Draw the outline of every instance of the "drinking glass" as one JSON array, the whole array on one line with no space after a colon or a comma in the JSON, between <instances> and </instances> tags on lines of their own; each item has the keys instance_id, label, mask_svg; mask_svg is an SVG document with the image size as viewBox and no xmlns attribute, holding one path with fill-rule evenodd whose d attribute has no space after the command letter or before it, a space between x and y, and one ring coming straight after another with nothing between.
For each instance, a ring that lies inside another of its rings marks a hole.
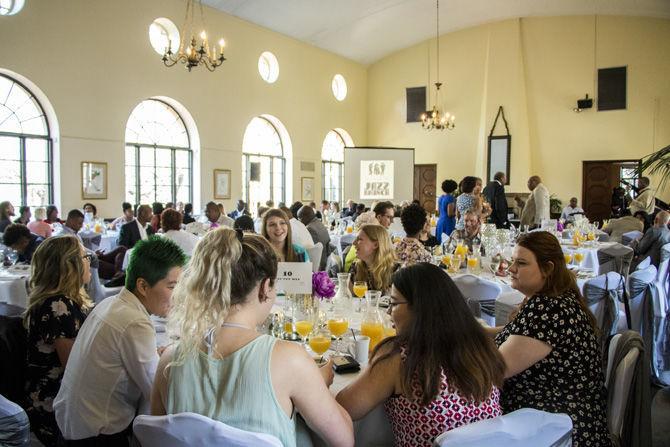
<instances>
[{"instance_id":1,"label":"drinking glass","mask_svg":"<svg viewBox=\"0 0 670 447\"><path fill-rule=\"evenodd\" d=\"M381 297L381 291L372 290L368 290L365 292L366 304L368 305L377 308Z\"/></svg>"},{"instance_id":2,"label":"drinking glass","mask_svg":"<svg viewBox=\"0 0 670 447\"><path fill-rule=\"evenodd\" d=\"M442 265L443 263L445 267L448 271L451 268L453 260L453 255L449 253L445 253L446 254L443 254L441 259Z\"/></svg>"},{"instance_id":3,"label":"drinking glass","mask_svg":"<svg viewBox=\"0 0 670 447\"><path fill-rule=\"evenodd\" d=\"M501 260L500 256L496 255L491 257L489 263L489 268L495 276L499 269L500 268Z\"/></svg>"},{"instance_id":4,"label":"drinking glass","mask_svg":"<svg viewBox=\"0 0 670 447\"><path fill-rule=\"evenodd\" d=\"M355 281L354 283L353 290L355 295L359 298L363 298L368 289L368 286L366 281Z\"/></svg>"},{"instance_id":5,"label":"drinking glass","mask_svg":"<svg viewBox=\"0 0 670 447\"><path fill-rule=\"evenodd\" d=\"M309 346L314 352L320 356L319 363L323 363L323 354L330 348L331 344L331 334L327 328L317 327L311 334L309 338Z\"/></svg>"},{"instance_id":6,"label":"drinking glass","mask_svg":"<svg viewBox=\"0 0 670 447\"><path fill-rule=\"evenodd\" d=\"M574 253L574 260L577 266L581 265L582 261L583 261L585 256L583 252L580 250L579 250Z\"/></svg>"},{"instance_id":7,"label":"drinking glass","mask_svg":"<svg viewBox=\"0 0 670 447\"><path fill-rule=\"evenodd\" d=\"M477 274L477 269L479 262L479 258L476 254L472 254L467 256L467 272L471 274Z\"/></svg>"},{"instance_id":8,"label":"drinking glass","mask_svg":"<svg viewBox=\"0 0 670 447\"><path fill-rule=\"evenodd\" d=\"M571 264L571 263L573 259L573 255L571 253L567 252L565 252L564 255L565 262L567 265Z\"/></svg>"},{"instance_id":9,"label":"drinking glass","mask_svg":"<svg viewBox=\"0 0 670 447\"><path fill-rule=\"evenodd\" d=\"M314 310L310 308L302 308L298 307L295 312L295 329L301 337L304 344L306 345L307 336L313 331L316 316Z\"/></svg>"},{"instance_id":10,"label":"drinking glass","mask_svg":"<svg viewBox=\"0 0 670 447\"><path fill-rule=\"evenodd\" d=\"M346 313L336 308L328 320L327 325L332 335L336 337L336 349L339 356L340 353L340 345L342 341L342 337L347 331L349 327L349 321Z\"/></svg>"},{"instance_id":11,"label":"drinking glass","mask_svg":"<svg viewBox=\"0 0 670 447\"><path fill-rule=\"evenodd\" d=\"M8 268L9 267L13 266L17 261L19 256L17 252L13 249L8 247L5 251L4 256L3 265Z\"/></svg>"}]
</instances>

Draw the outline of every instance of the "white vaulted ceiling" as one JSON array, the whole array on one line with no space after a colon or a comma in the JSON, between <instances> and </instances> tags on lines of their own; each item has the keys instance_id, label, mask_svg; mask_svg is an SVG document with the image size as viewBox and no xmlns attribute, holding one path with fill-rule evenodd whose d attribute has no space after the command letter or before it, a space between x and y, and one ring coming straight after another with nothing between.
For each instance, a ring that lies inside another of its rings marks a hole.
<instances>
[{"instance_id":1,"label":"white vaulted ceiling","mask_svg":"<svg viewBox=\"0 0 670 447\"><path fill-rule=\"evenodd\" d=\"M372 63L393 52L435 36L435 0L201 0L205 4L237 17L364 64ZM489 22L518 17L577 15L622 15L670 18L670 0L440 0L440 34Z\"/></svg>"}]
</instances>

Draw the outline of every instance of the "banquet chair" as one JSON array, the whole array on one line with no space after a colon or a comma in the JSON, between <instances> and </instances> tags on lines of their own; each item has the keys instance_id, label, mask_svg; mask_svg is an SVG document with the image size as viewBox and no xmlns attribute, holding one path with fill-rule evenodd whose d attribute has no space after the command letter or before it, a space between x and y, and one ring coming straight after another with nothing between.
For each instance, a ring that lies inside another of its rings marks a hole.
<instances>
[{"instance_id":1,"label":"banquet chair","mask_svg":"<svg viewBox=\"0 0 670 447\"><path fill-rule=\"evenodd\" d=\"M636 230L634 231L627 232L622 234L622 241L621 243L626 246L632 247L633 244L637 242L642 238L643 234L642 232Z\"/></svg>"},{"instance_id":2,"label":"banquet chair","mask_svg":"<svg viewBox=\"0 0 670 447\"><path fill-rule=\"evenodd\" d=\"M319 271L320 264L322 255L322 252L324 248L322 243L318 242L313 247L305 249L308 253L310 260L312 264L312 271L315 272Z\"/></svg>"},{"instance_id":3,"label":"banquet chair","mask_svg":"<svg viewBox=\"0 0 670 447\"><path fill-rule=\"evenodd\" d=\"M10 400L17 402L21 402L25 396L23 392L25 386L27 350L27 336L26 331L23 325L23 319L22 315L25 309L4 303L0 303L0 360L0 393Z\"/></svg>"},{"instance_id":4,"label":"banquet chair","mask_svg":"<svg viewBox=\"0 0 670 447\"><path fill-rule=\"evenodd\" d=\"M27 447L31 445L30 430L30 424L26 412L20 406L4 397L0 393L0 445L5 446Z\"/></svg>"},{"instance_id":5,"label":"banquet chair","mask_svg":"<svg viewBox=\"0 0 670 447\"><path fill-rule=\"evenodd\" d=\"M655 282L657 275L657 270L655 266L650 265L642 269L638 269L630 274L627 282L629 297L629 305L631 316L631 329L641 334L646 341L645 334L652 330L649 323L653 321L653 310L654 306L653 301L659 297L655 288Z\"/></svg>"},{"instance_id":6,"label":"banquet chair","mask_svg":"<svg viewBox=\"0 0 670 447\"><path fill-rule=\"evenodd\" d=\"M495 301L502 291L501 287L497 283L469 274L465 274L452 279L468 303L474 301L478 301L481 307L481 317L485 322L491 326L495 326Z\"/></svg>"},{"instance_id":7,"label":"banquet chair","mask_svg":"<svg viewBox=\"0 0 670 447\"><path fill-rule=\"evenodd\" d=\"M636 271L645 269L651 265L651 259L650 257L646 257L645 259L640 262L636 265L634 270Z\"/></svg>"},{"instance_id":8,"label":"banquet chair","mask_svg":"<svg viewBox=\"0 0 670 447\"><path fill-rule=\"evenodd\" d=\"M597 252L599 266L599 270L598 274L601 275L610 272L616 272L623 276L624 280L627 278L634 253L633 249L618 243L613 245L601 248Z\"/></svg>"},{"instance_id":9,"label":"banquet chair","mask_svg":"<svg viewBox=\"0 0 670 447\"><path fill-rule=\"evenodd\" d=\"M616 334L619 318L619 302L623 302L624 286L624 281L622 276L615 272L609 272L586 281L583 287L583 292L584 298L589 308L595 317L603 340L603 349L606 345L606 340L611 335Z\"/></svg>"},{"instance_id":10,"label":"banquet chair","mask_svg":"<svg viewBox=\"0 0 670 447\"><path fill-rule=\"evenodd\" d=\"M123 286L115 287L107 287L101 284L100 279L98 275L98 269L95 267L91 267L91 278L90 282L88 286L88 292L91 299L97 304L109 296L113 296L117 294L122 290Z\"/></svg>"},{"instance_id":11,"label":"banquet chair","mask_svg":"<svg viewBox=\"0 0 670 447\"><path fill-rule=\"evenodd\" d=\"M523 408L496 418L482 420L459 427L439 435L434 441L434 446L445 447L479 447L502 446L529 447L567 447L572 445L572 420L568 415L560 413L551 413L529 408Z\"/></svg>"},{"instance_id":12,"label":"banquet chair","mask_svg":"<svg viewBox=\"0 0 670 447\"><path fill-rule=\"evenodd\" d=\"M338 253L342 258L343 256L344 251L348 246L352 245L356 238L356 236L353 232L349 234L344 234L340 237L340 241L338 249Z\"/></svg>"},{"instance_id":13,"label":"banquet chair","mask_svg":"<svg viewBox=\"0 0 670 447\"><path fill-rule=\"evenodd\" d=\"M655 361L652 364L654 376L662 383L670 386L670 320L668 317L670 309L670 282L669 278L670 270L670 243L661 246L660 260L656 280L656 289L657 297L654 301L654 345L649 348Z\"/></svg>"},{"instance_id":14,"label":"banquet chair","mask_svg":"<svg viewBox=\"0 0 670 447\"><path fill-rule=\"evenodd\" d=\"M389 228L389 232L393 234L405 234L404 228L403 228L400 217L394 217L393 221L390 226Z\"/></svg>"},{"instance_id":15,"label":"banquet chair","mask_svg":"<svg viewBox=\"0 0 670 447\"><path fill-rule=\"evenodd\" d=\"M133 421L133 432L142 447L174 447L191 446L195 447L219 445L229 447L282 447L282 443L273 435L245 431L225 424L196 413L185 412L172 415L156 416L140 415Z\"/></svg>"}]
</instances>

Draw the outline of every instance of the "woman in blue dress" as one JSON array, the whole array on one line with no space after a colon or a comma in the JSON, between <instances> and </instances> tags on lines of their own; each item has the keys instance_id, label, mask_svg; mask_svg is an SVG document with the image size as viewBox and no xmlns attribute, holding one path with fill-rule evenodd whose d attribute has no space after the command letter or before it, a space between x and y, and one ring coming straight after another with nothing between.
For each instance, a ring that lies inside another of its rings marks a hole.
<instances>
[{"instance_id":1,"label":"woman in blue dress","mask_svg":"<svg viewBox=\"0 0 670 447\"><path fill-rule=\"evenodd\" d=\"M458 186L454 180L449 179L443 181L441 187L444 193L444 194L439 197L438 202L439 217L435 235L439 243L442 243L442 234L449 236L454 229L455 225L455 218L456 212L454 192Z\"/></svg>"}]
</instances>

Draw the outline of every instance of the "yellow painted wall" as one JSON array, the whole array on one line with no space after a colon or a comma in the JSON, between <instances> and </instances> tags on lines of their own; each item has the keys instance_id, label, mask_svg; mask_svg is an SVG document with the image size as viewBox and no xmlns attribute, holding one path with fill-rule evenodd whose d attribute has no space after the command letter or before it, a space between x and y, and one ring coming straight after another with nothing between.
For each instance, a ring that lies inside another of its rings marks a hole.
<instances>
[{"instance_id":1,"label":"yellow painted wall","mask_svg":"<svg viewBox=\"0 0 670 447\"><path fill-rule=\"evenodd\" d=\"M228 209L241 194L241 152L244 130L252 117L263 114L274 115L284 123L291 137L293 153L292 199L300 199L300 176L314 177L318 200L321 191L320 154L323 139L331 128L345 128L357 144L366 144L367 70L364 66L209 8L205 12L209 35L214 38L225 37L227 62L213 73L197 69L190 73L181 67L166 68L150 45L148 35L149 26L156 17L167 17L181 28L186 2L175 0L125 0L103 1L79 0L30 0L18 15L0 18L0 67L26 77L44 92L53 106L60 126L61 206L63 210L81 206L80 162L86 160L108 162L110 175L108 200L94 201L103 216L118 216L124 196L123 168L125 124L133 108L142 100L156 96L167 96L181 103L191 113L200 134L201 203L212 199L213 168L232 169L232 198L224 203ZM258 75L257 62L261 52L271 50L279 59L280 73L277 83L267 84ZM339 103L331 93L331 79L338 72L347 79L349 95ZM315 161L316 172L300 172L301 160Z\"/></svg>"},{"instance_id":2,"label":"yellow painted wall","mask_svg":"<svg viewBox=\"0 0 670 447\"><path fill-rule=\"evenodd\" d=\"M581 197L583 160L636 159L670 144L670 20L628 17L598 16L596 28L594 15L574 17L527 18L488 24L443 35L440 39L440 76L443 83L441 101L456 118L456 130L427 133L418 123L405 123L405 88L435 83L435 43L433 39L395 53L370 66L368 72L368 143L372 145L416 147L416 163L438 163L438 179L450 178L459 179L466 175L486 176L486 140L499 105L504 107L512 136L511 191L526 191L526 179L532 174L541 175L549 190L564 201L574 195ZM628 110L598 112L594 109L577 114L572 109L585 93L595 98L594 65L599 68L628 65ZM496 134L505 130L499 121ZM597 52L593 48L597 28ZM667 200L670 189L660 195ZM428 64L433 64L428 82ZM434 87L429 102L434 103Z\"/></svg>"}]
</instances>

